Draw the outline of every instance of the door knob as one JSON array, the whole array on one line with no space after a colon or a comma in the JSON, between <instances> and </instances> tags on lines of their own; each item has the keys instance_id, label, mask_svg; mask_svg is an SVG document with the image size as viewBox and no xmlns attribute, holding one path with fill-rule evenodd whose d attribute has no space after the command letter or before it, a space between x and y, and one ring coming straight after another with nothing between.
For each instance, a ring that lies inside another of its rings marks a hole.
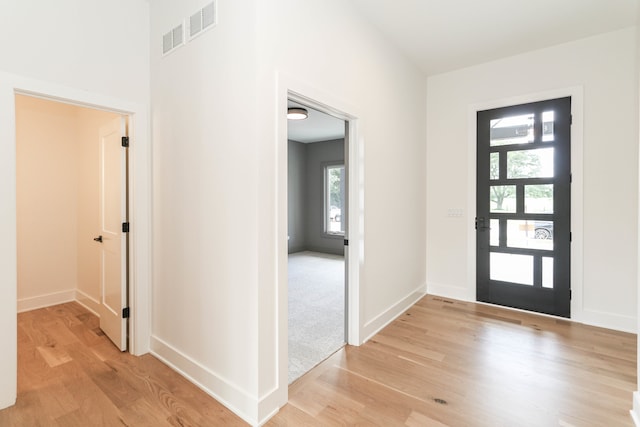
<instances>
[{"instance_id":1,"label":"door knob","mask_svg":"<svg viewBox=\"0 0 640 427\"><path fill-rule=\"evenodd\" d=\"M486 219L482 217L476 217L475 220L475 229L481 231L489 230L491 228L490 227L486 225Z\"/></svg>"},{"instance_id":2,"label":"door knob","mask_svg":"<svg viewBox=\"0 0 640 427\"><path fill-rule=\"evenodd\" d=\"M94 241L102 243L103 242L103 238L102 235L100 235L92 240L94 240Z\"/></svg>"}]
</instances>

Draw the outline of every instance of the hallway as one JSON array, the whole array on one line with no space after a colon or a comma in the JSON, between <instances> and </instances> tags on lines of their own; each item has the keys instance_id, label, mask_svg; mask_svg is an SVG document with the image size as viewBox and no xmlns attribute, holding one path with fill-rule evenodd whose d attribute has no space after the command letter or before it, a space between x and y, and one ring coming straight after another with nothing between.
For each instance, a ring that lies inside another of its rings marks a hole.
<instances>
[{"instance_id":1,"label":"hallway","mask_svg":"<svg viewBox=\"0 0 640 427\"><path fill-rule=\"evenodd\" d=\"M496 307L426 296L362 347L347 346L289 386L289 402L268 422L268 426L398 425L413 426L486 426L507 425L530 426L632 426L629 397L636 384L636 339L634 335ZM149 354L139 358L118 351L98 329L98 319L75 302L18 314L19 361L17 405L0 412L0 426L223 426L246 425L241 419Z\"/></svg>"}]
</instances>

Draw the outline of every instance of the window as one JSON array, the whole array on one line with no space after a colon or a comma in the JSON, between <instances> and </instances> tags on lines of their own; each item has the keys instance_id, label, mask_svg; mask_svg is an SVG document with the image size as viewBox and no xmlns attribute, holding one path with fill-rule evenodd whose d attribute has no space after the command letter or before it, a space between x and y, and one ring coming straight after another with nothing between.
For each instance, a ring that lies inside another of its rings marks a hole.
<instances>
[{"instance_id":1,"label":"window","mask_svg":"<svg viewBox=\"0 0 640 427\"><path fill-rule=\"evenodd\" d=\"M344 198L345 192L345 167L342 165L331 165L325 166L325 176L324 180L325 196L324 200L325 222L325 233L332 235L344 235L345 230L343 218L345 202Z\"/></svg>"}]
</instances>

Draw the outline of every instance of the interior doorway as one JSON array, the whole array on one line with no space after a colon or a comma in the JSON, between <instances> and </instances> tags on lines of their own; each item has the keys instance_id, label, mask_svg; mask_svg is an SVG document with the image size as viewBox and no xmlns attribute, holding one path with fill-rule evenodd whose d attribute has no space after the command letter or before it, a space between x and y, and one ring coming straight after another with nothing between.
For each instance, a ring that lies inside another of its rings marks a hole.
<instances>
[{"instance_id":1,"label":"interior doorway","mask_svg":"<svg viewBox=\"0 0 640 427\"><path fill-rule=\"evenodd\" d=\"M346 243L348 239L348 141L347 122L314 108L290 99L288 103L289 112L298 114L298 118L288 119L288 225L288 350L289 357L287 382L291 383L343 346L347 340L347 280Z\"/></svg>"},{"instance_id":2,"label":"interior doorway","mask_svg":"<svg viewBox=\"0 0 640 427\"><path fill-rule=\"evenodd\" d=\"M127 350L127 317L123 311L127 306L128 286L128 188L128 154L125 146L129 116L26 95L16 94L16 155L18 311L22 312L75 300L100 317L100 327L121 351Z\"/></svg>"}]
</instances>

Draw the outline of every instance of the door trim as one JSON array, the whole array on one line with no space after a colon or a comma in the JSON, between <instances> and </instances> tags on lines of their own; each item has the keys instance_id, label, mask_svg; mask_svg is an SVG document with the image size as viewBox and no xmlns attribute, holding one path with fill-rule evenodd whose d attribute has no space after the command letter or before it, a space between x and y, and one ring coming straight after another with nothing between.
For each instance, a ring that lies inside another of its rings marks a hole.
<instances>
[{"instance_id":1,"label":"door trim","mask_svg":"<svg viewBox=\"0 0 640 427\"><path fill-rule=\"evenodd\" d=\"M260 397L261 406L268 412L285 405L288 399L288 331L287 324L288 318L287 231L287 125L285 113L288 99L292 99L348 122L348 159L349 163L348 190L348 203L350 215L346 222L349 233L349 244L346 251L347 256L348 284L347 344L358 345L362 343L362 322L360 316L359 272L363 254L363 187L364 147L358 131L358 111L338 97L300 81L296 77L277 72L275 76L275 101L272 106L276 124L274 135L276 141L275 200L275 240L276 286L275 338L274 383Z\"/></svg>"},{"instance_id":2,"label":"door trim","mask_svg":"<svg viewBox=\"0 0 640 427\"><path fill-rule=\"evenodd\" d=\"M477 157L476 153L477 137L476 133L477 125L477 112L486 110L536 102L565 97L572 97L571 112L573 120L571 128L571 165L572 171L571 216L572 239L571 250L571 284L572 294L570 319L579 322L584 322L583 269L583 189L584 185L583 174L583 157L584 99L582 86L575 86L566 88L505 98L469 105L468 111L467 164L468 175L467 192L468 196L467 205L467 212L475 212L476 204L476 191ZM472 302L476 300L477 285L476 280L476 233L472 217L468 215L467 234L467 293L464 298Z\"/></svg>"},{"instance_id":3,"label":"door trim","mask_svg":"<svg viewBox=\"0 0 640 427\"><path fill-rule=\"evenodd\" d=\"M349 239L349 245L345 247L345 267L348 273L345 283L347 300L346 311L346 333L345 340L347 344L356 345L361 345L359 323L357 304L359 291L356 280L357 276L351 272L359 265L353 262L356 251L352 247L360 240L357 236L353 236L352 230L358 230L354 225L352 212L357 203L354 199L354 195L357 194L358 188L353 185L358 176L354 172L355 167L353 159L358 159L355 155L356 147L356 131L355 118L349 114L336 109L299 93L289 90L287 94L287 99L297 102L319 111L337 118L345 122L348 133L345 133L345 155L344 162L347 169L347 199L346 204L348 208L347 221L345 225L345 239ZM285 224L285 237L287 228ZM285 255L287 250L285 245Z\"/></svg>"},{"instance_id":4,"label":"door trim","mask_svg":"<svg viewBox=\"0 0 640 427\"><path fill-rule=\"evenodd\" d=\"M129 297L131 312L129 331L130 335L130 354L141 355L149 352L151 317L150 313L151 271L151 163L149 112L145 105L14 75L0 72L0 122L11 124L4 131L0 131L0 139L13 141L13 155L5 157L7 169L14 177L3 185L13 186L0 193L10 196L11 200L7 207L15 213L15 94L19 94L111 112L129 117L130 135L132 142L130 149L130 158L131 172L129 177L130 199L130 220L132 224L129 255L130 271ZM15 292L17 285L16 271L11 271L6 278L2 277L2 282L12 284ZM15 261L15 232L8 240L12 242L13 248L10 253ZM12 316L16 315L14 306Z\"/></svg>"}]
</instances>

